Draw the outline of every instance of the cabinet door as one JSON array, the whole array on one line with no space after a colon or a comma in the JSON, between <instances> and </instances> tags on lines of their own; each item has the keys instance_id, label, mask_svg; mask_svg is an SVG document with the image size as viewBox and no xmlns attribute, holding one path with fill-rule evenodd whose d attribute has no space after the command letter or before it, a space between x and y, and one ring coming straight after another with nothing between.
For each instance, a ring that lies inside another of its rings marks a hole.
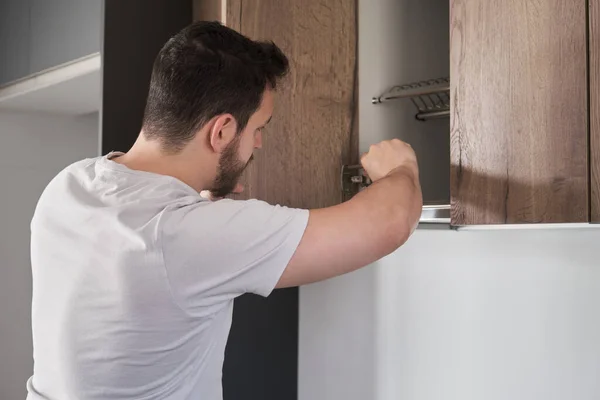
<instances>
[{"instance_id":1,"label":"cabinet door","mask_svg":"<svg viewBox=\"0 0 600 400\"><path fill-rule=\"evenodd\" d=\"M352 133L354 107L356 56L356 8L354 0L332 1L326 0L289 0L284 2L276 0L229 0L227 24L254 39L273 40L290 59L290 74L279 89L273 119L263 135L263 149L257 152L254 162L245 178L246 197L262 199L274 204L281 204L293 207L312 208L329 206L341 202L340 169L342 164L356 162L358 155L357 135Z\"/></svg>"},{"instance_id":2,"label":"cabinet door","mask_svg":"<svg viewBox=\"0 0 600 400\"><path fill-rule=\"evenodd\" d=\"M592 223L600 223L600 0L589 0L589 25L590 29L589 38L590 60L590 81L589 85L590 95L590 165L591 213L590 218Z\"/></svg>"},{"instance_id":3,"label":"cabinet door","mask_svg":"<svg viewBox=\"0 0 600 400\"><path fill-rule=\"evenodd\" d=\"M588 221L588 131L586 57L586 0L525 0L503 1L451 0L451 187L452 223L456 225L522 223L560 223Z\"/></svg>"}]
</instances>

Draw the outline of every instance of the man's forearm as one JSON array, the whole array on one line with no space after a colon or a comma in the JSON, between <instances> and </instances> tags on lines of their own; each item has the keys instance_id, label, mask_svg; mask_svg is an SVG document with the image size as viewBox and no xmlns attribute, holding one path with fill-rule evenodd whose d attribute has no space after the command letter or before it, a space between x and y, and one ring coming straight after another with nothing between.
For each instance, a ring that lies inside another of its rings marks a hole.
<instances>
[{"instance_id":1,"label":"man's forearm","mask_svg":"<svg viewBox=\"0 0 600 400\"><path fill-rule=\"evenodd\" d=\"M374 230L371 234L378 238L384 232L385 239L390 241L391 252L404 243L416 228L421 214L422 206L422 194L418 175L415 170L405 167L400 167L393 171L385 177L375 182L357 195L351 201L357 202L357 208L363 210L368 216L366 224Z\"/></svg>"}]
</instances>

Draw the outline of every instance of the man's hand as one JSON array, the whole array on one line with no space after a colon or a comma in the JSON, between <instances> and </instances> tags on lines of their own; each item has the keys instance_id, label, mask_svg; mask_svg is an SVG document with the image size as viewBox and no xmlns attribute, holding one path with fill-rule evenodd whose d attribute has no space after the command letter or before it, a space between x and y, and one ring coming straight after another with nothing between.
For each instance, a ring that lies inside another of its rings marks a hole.
<instances>
[{"instance_id":1,"label":"man's hand","mask_svg":"<svg viewBox=\"0 0 600 400\"><path fill-rule=\"evenodd\" d=\"M412 172L417 179L418 177L418 170L417 159L414 151L410 145L398 139L388 140L371 146L368 152L361 157L361 163L369 177L373 182L377 181L387 176L394 171L401 168L405 168Z\"/></svg>"},{"instance_id":2,"label":"man's hand","mask_svg":"<svg viewBox=\"0 0 600 400\"><path fill-rule=\"evenodd\" d=\"M361 162L366 172L374 183L348 201L328 208L310 210L308 224L301 242L278 283L278 287L296 286L326 279L352 271L369 264L389 254L406 242L417 226L422 208L422 197L416 157L411 147L400 140L394 139L371 146L369 152L362 157Z\"/></svg>"}]
</instances>

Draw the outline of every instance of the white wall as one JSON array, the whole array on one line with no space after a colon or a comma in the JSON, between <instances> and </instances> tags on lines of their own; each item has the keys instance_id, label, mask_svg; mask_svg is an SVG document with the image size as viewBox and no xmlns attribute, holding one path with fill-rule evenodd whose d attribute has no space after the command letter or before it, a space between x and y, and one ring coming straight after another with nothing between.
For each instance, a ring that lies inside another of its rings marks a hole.
<instances>
[{"instance_id":1,"label":"white wall","mask_svg":"<svg viewBox=\"0 0 600 400\"><path fill-rule=\"evenodd\" d=\"M600 398L600 229L471 231L429 230L419 229L407 244L390 256L361 271L300 289L299 400L561 400L567 399L588 400ZM447 121L419 123L413 120L411 104L402 101L387 105L370 105L370 98L390 85L441 76L448 69L447 54L447 0L359 0L359 94L360 151L365 151L370 143L393 137L400 137L415 145L431 199L437 196L440 163L448 163Z\"/></svg>"},{"instance_id":2,"label":"white wall","mask_svg":"<svg viewBox=\"0 0 600 400\"><path fill-rule=\"evenodd\" d=\"M32 373L31 314L31 271L29 253L29 223L39 196L46 185L56 173L71 162L87 157L95 157L98 153L98 113L77 117L67 117L0 111L0 361L0 399L25 399L25 382Z\"/></svg>"}]
</instances>

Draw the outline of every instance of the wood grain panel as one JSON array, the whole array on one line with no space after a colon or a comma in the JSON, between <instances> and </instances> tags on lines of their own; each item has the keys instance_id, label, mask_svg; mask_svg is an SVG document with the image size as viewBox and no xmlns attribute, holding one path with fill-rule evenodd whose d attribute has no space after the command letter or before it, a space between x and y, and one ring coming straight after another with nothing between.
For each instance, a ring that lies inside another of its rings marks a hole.
<instances>
[{"instance_id":1,"label":"wood grain panel","mask_svg":"<svg viewBox=\"0 0 600 400\"><path fill-rule=\"evenodd\" d=\"M228 26L241 20L240 31L251 38L273 40L290 57L291 73L278 90L274 116L263 136L263 149L256 153L255 161L246 174L246 197L262 199L271 203L304 208L317 208L339 203L341 199L339 176L341 164L355 161L358 153L358 143L352 133L353 125L356 55L356 0L298 0L288 1L268 0L238 1L242 5L237 16L233 7L227 11Z\"/></svg>"},{"instance_id":2,"label":"wood grain panel","mask_svg":"<svg viewBox=\"0 0 600 400\"><path fill-rule=\"evenodd\" d=\"M226 9L225 13L226 15L225 22L227 26L238 31L241 31L242 4L242 0L221 0L226 2Z\"/></svg>"},{"instance_id":3,"label":"wood grain panel","mask_svg":"<svg viewBox=\"0 0 600 400\"><path fill-rule=\"evenodd\" d=\"M452 222L456 225L482 224L588 222L586 27L586 0L526 0L502 1L451 0L451 186Z\"/></svg>"},{"instance_id":4,"label":"wood grain panel","mask_svg":"<svg viewBox=\"0 0 600 400\"><path fill-rule=\"evenodd\" d=\"M590 79L589 89L590 91L590 180L591 210L590 221L596 223L600 223L600 0L589 0L589 47Z\"/></svg>"},{"instance_id":5,"label":"wood grain panel","mask_svg":"<svg viewBox=\"0 0 600 400\"><path fill-rule=\"evenodd\" d=\"M219 21L223 22L224 18L222 14L224 3L228 0L193 0L193 21Z\"/></svg>"}]
</instances>

